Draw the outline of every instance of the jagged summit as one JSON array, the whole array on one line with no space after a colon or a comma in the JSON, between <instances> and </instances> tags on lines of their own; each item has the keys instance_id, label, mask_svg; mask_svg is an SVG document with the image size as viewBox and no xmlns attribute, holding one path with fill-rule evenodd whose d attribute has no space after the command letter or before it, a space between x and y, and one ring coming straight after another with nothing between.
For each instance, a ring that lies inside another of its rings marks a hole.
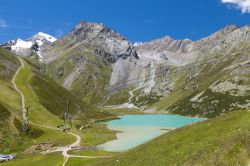
<instances>
[{"instance_id":1,"label":"jagged summit","mask_svg":"<svg viewBox=\"0 0 250 166\"><path fill-rule=\"evenodd\" d=\"M181 53L186 52L190 52L193 44L193 41L187 39L181 40L175 40L171 37L169 36L165 36L162 38L153 40L149 42L141 43L140 45L136 45L137 49L137 52L138 50L139 54L142 54L146 52L152 52L150 53L157 52L162 52L162 53L167 51L170 52L176 52Z\"/></svg>"},{"instance_id":2,"label":"jagged summit","mask_svg":"<svg viewBox=\"0 0 250 166\"><path fill-rule=\"evenodd\" d=\"M70 36L75 37L82 40L88 39L99 38L105 37L116 38L120 40L126 40L123 36L111 29L106 26L102 23L96 23L84 21L82 21L71 31Z\"/></svg>"},{"instance_id":3,"label":"jagged summit","mask_svg":"<svg viewBox=\"0 0 250 166\"><path fill-rule=\"evenodd\" d=\"M133 45L120 34L109 28L103 24L99 23L94 23L90 22L82 21L73 29L67 37L68 37L77 41L90 44L95 46L96 47L95 51L98 56L101 55L105 57L108 57L107 60L112 63L116 62L119 58L120 57L124 58L131 57L138 58L138 56L135 50Z\"/></svg>"},{"instance_id":4,"label":"jagged summit","mask_svg":"<svg viewBox=\"0 0 250 166\"><path fill-rule=\"evenodd\" d=\"M167 52L188 53L194 51L200 50L202 46L202 48L207 52L214 49L211 47L217 47L218 45L222 45L223 47L223 43L220 42L229 40L227 44L233 44L232 42L232 38L237 38L237 40L241 40L238 35L242 35L242 37L247 37L250 30L249 26L241 27L234 25L228 25L207 37L201 39L196 41L193 41L188 39L180 40L176 40L169 36L165 36L161 38L157 39L137 45L137 50L140 52L150 51L153 52Z\"/></svg>"},{"instance_id":5,"label":"jagged summit","mask_svg":"<svg viewBox=\"0 0 250 166\"><path fill-rule=\"evenodd\" d=\"M67 35L65 37L58 40L54 47L62 48L67 43L71 45L71 46L75 45L75 49L79 51L83 50L84 48L93 50L93 54L94 54L105 59L110 63L114 63L120 59L139 58L137 54L132 43L127 40L120 34L100 23L95 23L84 21L82 21ZM51 47L46 51L44 55L46 63L53 61L61 56L61 54L57 52ZM68 47L64 49L69 49Z\"/></svg>"}]
</instances>

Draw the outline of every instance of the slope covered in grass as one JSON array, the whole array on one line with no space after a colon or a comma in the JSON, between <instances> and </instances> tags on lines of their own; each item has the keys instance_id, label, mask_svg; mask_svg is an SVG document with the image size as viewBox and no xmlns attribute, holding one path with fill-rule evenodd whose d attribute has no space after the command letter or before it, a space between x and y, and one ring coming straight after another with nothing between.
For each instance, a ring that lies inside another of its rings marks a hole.
<instances>
[{"instance_id":1,"label":"slope covered in grass","mask_svg":"<svg viewBox=\"0 0 250 166\"><path fill-rule=\"evenodd\" d=\"M0 95L0 145L1 153L7 153L15 151L17 151L19 147L21 149L23 145L27 143L27 139L21 136L21 133L20 133L16 124L20 122L21 118L21 102L19 94L15 91L12 84L11 85L11 80L20 64L20 63L14 54L0 47L0 90L1 88Z\"/></svg>"},{"instance_id":2,"label":"slope covered in grass","mask_svg":"<svg viewBox=\"0 0 250 166\"><path fill-rule=\"evenodd\" d=\"M119 155L111 159L106 159L91 165L111 166L112 165L127 166L140 165L147 166L156 165L181 166L185 165L189 166L198 165L226 165L224 166L233 165L247 165L250 155L250 146L249 142L250 136L250 113L246 111L236 111L202 122L181 128L165 134L149 142L129 151Z\"/></svg>"},{"instance_id":3,"label":"slope covered in grass","mask_svg":"<svg viewBox=\"0 0 250 166\"><path fill-rule=\"evenodd\" d=\"M10 52L6 50L5 49L0 47L0 80L8 81L12 81L11 80L16 70L20 65L20 63L16 57Z\"/></svg>"},{"instance_id":4,"label":"slope covered in grass","mask_svg":"<svg viewBox=\"0 0 250 166\"><path fill-rule=\"evenodd\" d=\"M27 156L22 156L18 157L15 159L11 161L3 163L1 163L1 166L20 166L18 165L29 166L61 166L63 162L63 157L62 155L58 153L53 153L55 154L45 155L39 154Z\"/></svg>"},{"instance_id":5,"label":"slope covered in grass","mask_svg":"<svg viewBox=\"0 0 250 166\"><path fill-rule=\"evenodd\" d=\"M103 101L104 91L105 85L108 85L110 78L112 73L110 64L106 60L99 58L101 57L94 56L94 52L95 48L93 45L84 43L78 43L69 39L65 37L61 41L56 43L54 47L49 51L56 52L56 55L61 57L55 60L47 65L46 69L46 73L51 77L58 83L63 86L67 89L73 94L84 100L89 103L94 104L99 103Z\"/></svg>"},{"instance_id":6,"label":"slope covered in grass","mask_svg":"<svg viewBox=\"0 0 250 166\"><path fill-rule=\"evenodd\" d=\"M21 96L16 92L11 82L15 72L20 65L21 64L15 55L1 48L0 66L3 66L1 70L0 85L1 90L0 97L0 114L5 114L1 116L0 141L0 145L1 153L7 153L20 152L34 144L45 143L43 142L59 145L67 145L75 141L75 138L66 133L46 128L48 126L55 128L63 123L61 116L66 110L66 100L70 99L70 113L75 115L74 118L74 126L73 130L76 132L75 123L80 127L96 120L108 118L113 115L106 113L97 111L93 108L75 97L68 91L59 85L53 80L39 72L39 68L23 58L24 66L19 72L17 76L14 80L18 87L24 95L25 99L25 104L30 107L29 117L30 121L41 126L33 125L31 123L32 129L28 134L23 132L21 129L22 115Z\"/></svg>"},{"instance_id":7,"label":"slope covered in grass","mask_svg":"<svg viewBox=\"0 0 250 166\"><path fill-rule=\"evenodd\" d=\"M0 97L0 103L2 103L5 107L9 108L13 108L17 109L19 108L21 103L19 94L13 89L13 84L12 86L11 80L13 77L17 69L20 65L20 63L16 56L10 52L0 47L0 90L1 88Z\"/></svg>"},{"instance_id":8,"label":"slope covered in grass","mask_svg":"<svg viewBox=\"0 0 250 166\"><path fill-rule=\"evenodd\" d=\"M172 92L168 95L164 97L159 101L150 106L150 108L155 108L159 111L163 111L171 113L192 116L199 116L211 118L227 112L238 110L245 110L250 109L249 100L250 102L250 75L249 73L250 67L248 58L242 59L241 54L250 57L248 46L245 48L239 48L231 50L223 56L216 54L211 55L211 59L206 60L201 63L196 63L193 65L184 67L183 70L176 73L176 78L175 85ZM189 76L193 69L195 71L195 75L188 81L186 81L187 76Z\"/></svg>"},{"instance_id":9,"label":"slope covered in grass","mask_svg":"<svg viewBox=\"0 0 250 166\"><path fill-rule=\"evenodd\" d=\"M24 93L26 105L31 105L30 110L29 117L32 122L44 126L49 126L55 128L59 125L63 124L61 117L62 114L67 111L66 106L66 100L69 100L69 109L70 113L73 117L73 131L81 136L83 135L76 129L82 126L88 125L96 121L106 119L113 118L112 114L104 112L100 112L95 108L78 98L73 95L67 90L58 84L47 76L39 72L38 67L32 63L28 60L21 60L24 62L24 66L21 70L17 78L17 84L23 93ZM68 135L59 131L45 129L46 132L40 137L36 140L40 140L37 142L42 142L46 141L53 142L60 145L68 144L74 141L71 135ZM35 127L44 130L42 126L33 126Z\"/></svg>"},{"instance_id":10,"label":"slope covered in grass","mask_svg":"<svg viewBox=\"0 0 250 166\"><path fill-rule=\"evenodd\" d=\"M64 133L60 132L55 133L54 131L46 130L46 131L42 128L37 127L33 126L31 132L27 133L23 132L21 122L22 124L22 115L21 96L15 90L11 81L14 75L21 64L15 55L8 51L0 47L0 64L1 68L0 81L0 86L1 90L0 95L0 140L0 145L1 153L7 153L5 154L11 153L20 152L31 146L33 144L44 142L49 142L59 144L68 144L74 141L74 138L71 137ZM20 74L25 76L22 81L15 79L14 81L24 84L20 85L26 87L30 85L25 82L21 82L29 78L29 72L25 72ZM40 117L44 116L40 114ZM32 99L35 100L35 98Z\"/></svg>"},{"instance_id":11,"label":"slope covered in grass","mask_svg":"<svg viewBox=\"0 0 250 166\"><path fill-rule=\"evenodd\" d=\"M20 88L24 94L26 100L26 104L31 106L30 110L31 110L30 116L32 121L39 124L50 125L55 125L63 122L58 118L66 111L66 101L69 100L70 105L69 109L70 113L76 115L77 119L78 115L84 123L86 120L91 121L97 119L102 119L111 115L95 111L95 108L84 102L80 99L77 98L64 88L51 79L47 76L39 72L36 66L32 65L29 61L24 61L24 65L25 64L17 78L17 83Z\"/></svg>"}]
</instances>

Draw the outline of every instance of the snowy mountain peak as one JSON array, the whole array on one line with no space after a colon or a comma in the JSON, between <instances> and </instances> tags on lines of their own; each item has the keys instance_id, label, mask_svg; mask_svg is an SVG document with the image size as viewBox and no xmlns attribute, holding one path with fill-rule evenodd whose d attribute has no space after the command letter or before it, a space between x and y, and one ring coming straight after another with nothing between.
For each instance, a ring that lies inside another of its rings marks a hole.
<instances>
[{"instance_id":1,"label":"snowy mountain peak","mask_svg":"<svg viewBox=\"0 0 250 166\"><path fill-rule=\"evenodd\" d=\"M32 41L34 43L38 44L38 46L42 46L44 43L49 44L56 41L57 40L56 38L42 32L40 32L34 35L29 39L28 40L28 41Z\"/></svg>"},{"instance_id":2,"label":"snowy mountain peak","mask_svg":"<svg viewBox=\"0 0 250 166\"><path fill-rule=\"evenodd\" d=\"M42 32L38 32L37 34L32 37L33 38L41 39L45 39L50 42L55 42L57 39L54 37L50 35L46 34Z\"/></svg>"},{"instance_id":3,"label":"snowy mountain peak","mask_svg":"<svg viewBox=\"0 0 250 166\"><path fill-rule=\"evenodd\" d=\"M11 40L5 43L0 45L0 46L5 47L5 48L10 50L19 55L26 56L28 56L32 54L32 52L36 52L36 55L37 53L39 59L42 60L43 58L41 52L42 47L43 47L52 43L56 41L57 40L56 38L42 32L40 32L34 35L30 38L26 40L23 40L19 38L16 40Z\"/></svg>"}]
</instances>

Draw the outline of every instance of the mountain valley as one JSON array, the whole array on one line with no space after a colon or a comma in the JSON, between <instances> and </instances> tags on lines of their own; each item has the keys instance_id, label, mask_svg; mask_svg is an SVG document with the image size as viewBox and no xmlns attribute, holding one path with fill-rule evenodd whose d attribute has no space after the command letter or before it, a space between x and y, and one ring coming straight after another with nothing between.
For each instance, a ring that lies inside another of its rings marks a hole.
<instances>
[{"instance_id":1,"label":"mountain valley","mask_svg":"<svg viewBox=\"0 0 250 166\"><path fill-rule=\"evenodd\" d=\"M156 165L246 165L249 161L249 152L250 92L250 25L240 27L233 25L227 26L209 36L196 41L192 41L188 39L176 40L168 36L147 42L132 43L117 32L100 23L82 21L66 35L57 39L47 34L40 32L26 40L19 39L9 41L0 45L0 85L1 89L0 98L0 153L7 154L13 154L17 157L12 161L2 163L2 165L119 165L154 165L157 159ZM172 129L163 135L130 150L123 152L108 152L98 149L98 145L117 138L118 131L110 130L104 122L116 119L121 119L125 115L139 115L151 114L163 115L172 114L181 116L202 118L204 121L193 123L177 129Z\"/></svg>"}]
</instances>

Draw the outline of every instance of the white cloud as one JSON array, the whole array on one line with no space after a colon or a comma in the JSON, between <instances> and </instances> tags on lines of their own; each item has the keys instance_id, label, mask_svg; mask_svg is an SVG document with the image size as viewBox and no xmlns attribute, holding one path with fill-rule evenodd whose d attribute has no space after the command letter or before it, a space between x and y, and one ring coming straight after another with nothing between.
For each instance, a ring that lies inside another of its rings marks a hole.
<instances>
[{"instance_id":1,"label":"white cloud","mask_svg":"<svg viewBox=\"0 0 250 166\"><path fill-rule=\"evenodd\" d=\"M4 19L0 18L0 28L7 28L8 27L7 23Z\"/></svg>"},{"instance_id":2,"label":"white cloud","mask_svg":"<svg viewBox=\"0 0 250 166\"><path fill-rule=\"evenodd\" d=\"M235 8L240 9L242 13L250 13L250 0L221 0L222 3L232 4Z\"/></svg>"}]
</instances>

